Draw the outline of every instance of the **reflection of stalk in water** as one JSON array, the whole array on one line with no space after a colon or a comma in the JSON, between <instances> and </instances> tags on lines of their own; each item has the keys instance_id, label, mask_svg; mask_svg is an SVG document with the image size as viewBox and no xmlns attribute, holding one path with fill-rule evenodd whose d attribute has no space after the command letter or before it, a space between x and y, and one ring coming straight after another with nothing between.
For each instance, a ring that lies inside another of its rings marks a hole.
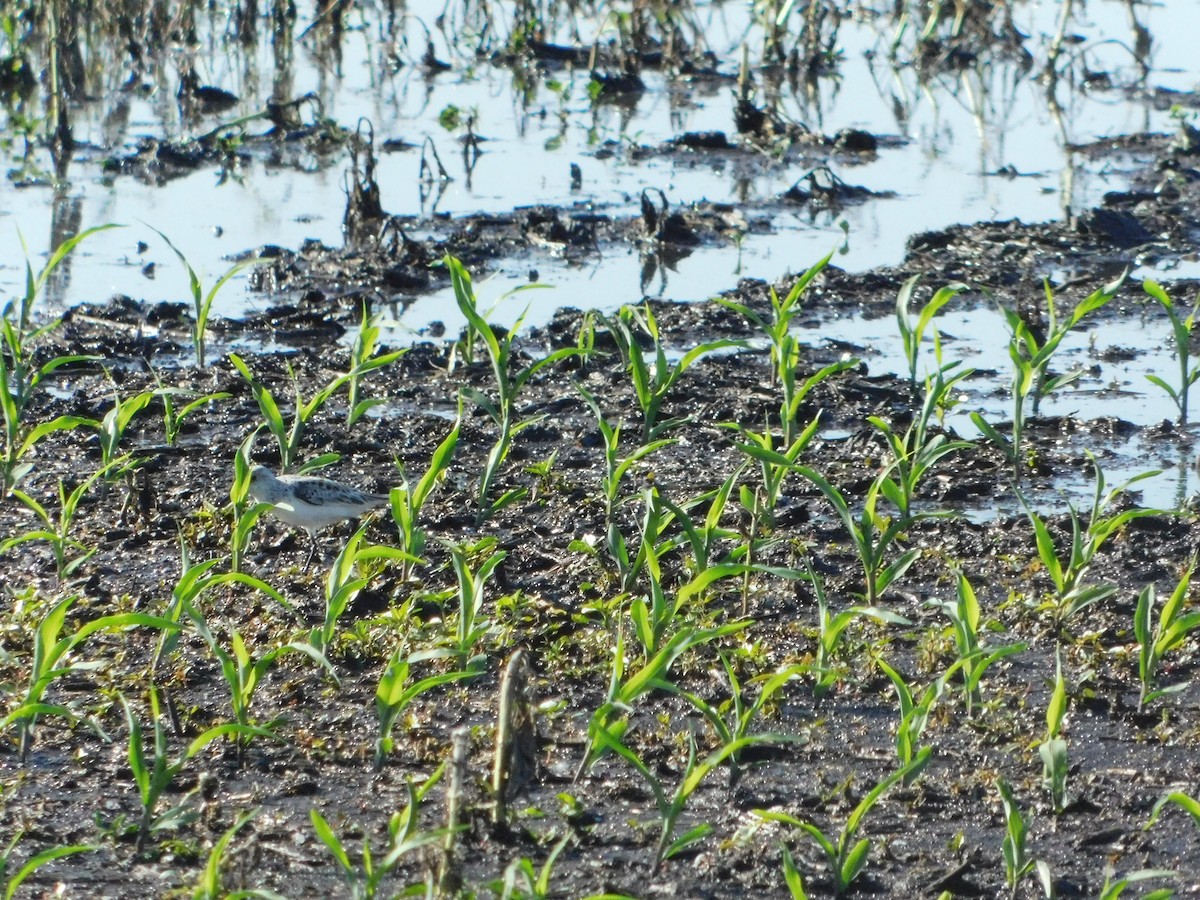
<instances>
[{"instance_id":1,"label":"reflection of stalk in water","mask_svg":"<svg viewBox=\"0 0 1200 900\"><path fill-rule=\"evenodd\" d=\"M61 0L51 0L49 12L49 60L48 73L49 81L48 122L53 124L50 139L50 151L54 166L56 179L61 182L65 179L73 147L73 142L65 93L65 87L62 69L62 39Z\"/></svg>"},{"instance_id":2,"label":"reflection of stalk in water","mask_svg":"<svg viewBox=\"0 0 1200 900\"><path fill-rule=\"evenodd\" d=\"M1190 446L1181 442L1178 449L1177 477L1174 498L1174 510L1183 510L1187 497L1187 489L1189 476L1191 456Z\"/></svg>"}]
</instances>

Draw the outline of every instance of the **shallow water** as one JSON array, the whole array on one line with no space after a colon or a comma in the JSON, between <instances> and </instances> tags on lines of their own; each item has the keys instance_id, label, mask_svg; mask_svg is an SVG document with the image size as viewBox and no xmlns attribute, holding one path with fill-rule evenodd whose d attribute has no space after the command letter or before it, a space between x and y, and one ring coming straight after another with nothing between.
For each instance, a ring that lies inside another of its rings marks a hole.
<instances>
[{"instance_id":1,"label":"shallow water","mask_svg":"<svg viewBox=\"0 0 1200 900\"><path fill-rule=\"evenodd\" d=\"M244 99L225 119L256 112L280 78L288 96L316 92L326 114L348 128L367 118L380 141L433 142L451 177L434 196L419 178L420 149L380 153L377 174L386 210L405 215L500 213L521 205L590 203L598 212L633 217L643 187L660 187L674 206L704 199L732 203L771 221L769 234L748 233L739 245L699 248L641 288L642 262L631 248L611 248L579 265L543 253L500 261L477 288L483 305L528 281L532 268L551 290L522 293L497 305L491 318L507 326L528 307L527 324L540 324L561 306L608 309L649 296L703 301L746 276L775 279L837 248L834 264L853 272L900 262L910 235L962 222L1010 219L1045 221L1096 205L1105 191L1122 189L1137 161L1127 157L1088 162L1071 146L1130 132L1174 129L1173 119L1146 99L1155 89L1192 90L1198 77L1192 39L1200 30L1200 4L1175 3L1136 8L1153 39L1145 78L1138 73L1124 1L1094 0L1076 14L1067 51L1126 89L1096 90L1059 84L1057 116L1037 78L1058 17L1058 3L1017 3L1014 18L1037 57L1031 70L1003 60L922 81L912 66L887 63L895 23L866 13L840 27L838 76L820 80L815 95L790 94L784 112L824 134L855 127L900 141L869 159L831 158L828 165L844 182L896 195L813 215L770 203L824 158L789 164L746 153L699 165L692 156L655 155L637 162L626 152L632 146L655 146L684 131L733 130L733 82L698 82L683 92L658 73L646 73L647 92L631 104L594 104L587 98L587 71L556 70L557 92L544 82L523 91L509 70L473 61L434 32L435 53L456 68L430 78L415 65L391 66L392 54L424 46L424 25L444 11L441 3L416 2L401 32L392 31L382 7L358 4L337 60L313 37L297 39L291 70L278 66L271 40L218 52L224 21L202 23L201 79L233 90ZM120 66L107 76L111 92L76 110L75 137L84 144L59 188L0 186L0 290L13 295L24 286L18 228L36 261L44 259L53 234L114 221L128 226L94 236L78 249L47 292L53 309L122 294L149 301L188 299L183 269L149 225L167 232L209 284L226 269L229 256L266 243L295 248L308 238L339 246L347 157L297 157L287 166L253 152L230 172L204 168L161 186L100 171L105 156L132 151L141 136L172 137L209 130L219 119L184 126L174 95L174 69L166 64L154 94L119 94ZM1043 404L1045 415L1112 416L1143 426L1174 417L1172 402L1144 379L1148 372L1171 378L1175 371L1166 319L1150 310L1137 327L1079 332L1063 344L1063 364L1089 369L1082 381ZM1007 330L1000 315L986 308L950 309L939 318L947 358L999 375L977 380L952 424L967 437L976 435L965 411L1006 420ZM1111 447L1110 482L1155 465L1170 471L1143 486L1146 503L1171 506L1200 486L1185 449L1144 447L1136 438ZM859 345L872 371L901 373L904 364L894 321L846 317L825 323L809 340L835 339ZM697 13L724 75L735 74L741 43L756 33L745 4L707 3ZM385 338L402 344L437 320L453 336L461 325L451 292L445 291L399 298ZM475 114L484 152L468 170L455 132L442 128L438 118L450 105ZM249 292L240 276L219 296L214 313L230 317L266 307L271 298ZM1132 275L1169 281L1196 275L1196 260L1171 260ZM604 19L581 14L571 21L586 44L608 25ZM1110 344L1137 351L1131 361L1105 361ZM571 186L571 163L583 172L580 189ZM34 161L50 168L43 151Z\"/></svg>"},{"instance_id":2,"label":"shallow water","mask_svg":"<svg viewBox=\"0 0 1200 900\"><path fill-rule=\"evenodd\" d=\"M844 247L836 263L854 272L900 261L909 235L955 223L1012 218L1038 222L1095 205L1103 193L1125 184L1120 167L1083 163L1068 146L1116 134L1173 127L1167 113L1153 110L1139 91L1058 89L1063 116L1056 119L1035 76L1056 23L1058 3L1016 3L1015 20L1039 58L1030 72L1007 60L921 82L912 66L889 67L887 55L895 23L865 13L840 27L838 77L821 79L815 97L786 96L784 112L827 135L849 126L904 140L867 163L833 159L830 167L846 182L898 195L835 212L774 214L771 235L748 235L741 246L698 251L648 288L650 295L695 301L732 286L743 273L770 279L805 267L833 247ZM558 95L542 83L528 100L508 70L469 60L434 31L435 51L457 68L429 79L411 65L390 71L391 53L424 46L424 26L444 11L441 3L416 2L400 34L391 31L383 9L357 4L336 65L312 35L297 41L291 70L283 70L290 97L316 91L327 115L348 127L369 118L378 139L432 140L453 178L437 198L423 197L419 150L380 154L378 174L385 208L397 214L494 212L534 203L571 204L585 198L605 213L632 216L642 187L660 187L674 205L705 199L750 205L779 195L812 167L743 159L714 167L666 157L631 163L621 147L658 144L682 131L732 130L733 83L701 83L684 93L650 72L646 92L634 105L592 104L586 95L587 71L554 72L563 87ZM74 125L76 139L99 149L78 153L63 188L0 186L0 290L17 291L24 275L15 235L19 227L36 259L43 258L55 230L119 221L130 227L92 238L71 262L70 277L55 282L53 303L100 302L116 292L151 301L186 299L186 279L180 265L144 222L162 228L210 280L225 270L228 256L268 242L292 248L309 238L340 245L345 155L301 161L302 172L253 156L229 174L203 169L160 187L103 175L98 164L108 153L130 151L141 135L176 137L185 132L174 97L174 70L167 66L154 95L113 94L79 108ZM1088 66L1144 88L1192 89L1197 79L1191 39L1200 28L1200 7L1184 2L1137 8L1153 39L1148 77L1137 80L1124 2L1094 2L1081 11L1069 30L1083 41L1069 46ZM529 322L543 321L559 305L612 307L641 298L638 261L618 251L577 270L536 259L543 281L560 289L534 297ZM211 48L199 65L201 80L233 90L244 99L225 119L257 111L281 75L269 39L222 54L215 49L226 25L219 19L201 25L202 42ZM744 4L698 4L697 17L725 75L735 74L741 41L756 34ZM475 113L484 151L469 173L458 150L458 135L441 127L437 117L450 105ZM443 296L412 303L400 324L414 332L435 318L456 329ZM215 312L234 317L268 302L246 291L243 278L220 295ZM501 263L500 284L524 281L530 260ZM586 42L609 23L581 14L571 21ZM582 190L571 190L570 163L582 168ZM190 129L194 134L218 123L212 117ZM153 280L141 270L155 261ZM120 66L108 78L116 88Z\"/></svg>"}]
</instances>

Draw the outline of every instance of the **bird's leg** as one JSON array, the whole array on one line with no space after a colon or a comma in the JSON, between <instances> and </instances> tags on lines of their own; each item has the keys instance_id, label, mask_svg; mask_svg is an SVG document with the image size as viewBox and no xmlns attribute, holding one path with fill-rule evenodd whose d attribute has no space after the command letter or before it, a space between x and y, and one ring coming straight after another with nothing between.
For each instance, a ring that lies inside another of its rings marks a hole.
<instances>
[{"instance_id":1,"label":"bird's leg","mask_svg":"<svg viewBox=\"0 0 1200 900\"><path fill-rule=\"evenodd\" d=\"M310 553L308 557L303 571L307 572L317 552L317 546L316 531L308 531L311 545Z\"/></svg>"}]
</instances>

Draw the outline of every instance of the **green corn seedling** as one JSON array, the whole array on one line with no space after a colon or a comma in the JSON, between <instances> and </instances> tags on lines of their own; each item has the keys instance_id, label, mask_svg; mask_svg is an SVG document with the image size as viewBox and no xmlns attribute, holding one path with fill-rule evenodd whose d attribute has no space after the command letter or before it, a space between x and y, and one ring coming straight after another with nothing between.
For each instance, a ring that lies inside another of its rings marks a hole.
<instances>
[{"instance_id":1,"label":"green corn seedling","mask_svg":"<svg viewBox=\"0 0 1200 900\"><path fill-rule=\"evenodd\" d=\"M925 687L918 701L910 686L898 672L881 659L875 663L891 680L899 702L901 717L897 727L895 743L898 761L901 766L909 765L922 749L920 742L933 709L945 690L945 681L949 672L935 679Z\"/></svg>"},{"instance_id":2,"label":"green corn seedling","mask_svg":"<svg viewBox=\"0 0 1200 900\"><path fill-rule=\"evenodd\" d=\"M1155 824L1168 804L1175 805L1187 813L1192 819L1195 825L1200 829L1200 800L1190 796L1180 791L1172 791L1160 798L1153 807L1151 816L1142 830L1147 830Z\"/></svg>"},{"instance_id":3,"label":"green corn seedling","mask_svg":"<svg viewBox=\"0 0 1200 900\"><path fill-rule=\"evenodd\" d=\"M772 732L759 733L751 731L752 726L765 707L782 688L805 672L806 666L792 665L775 672L762 673L745 685L739 680L728 655L720 651L720 658L729 683L730 698L715 707L696 694L685 691L679 691L701 714L714 730L722 747L747 738L754 743L783 743L796 740L793 736ZM728 756L732 783L736 782L739 774L739 754L735 752ZM753 702L748 702L745 688L760 684L758 695ZM668 690L675 691L675 686L671 685Z\"/></svg>"},{"instance_id":4,"label":"green corn seedling","mask_svg":"<svg viewBox=\"0 0 1200 900\"><path fill-rule=\"evenodd\" d=\"M803 879L789 849L784 843L780 842L782 859L781 863L785 881L792 900L809 900Z\"/></svg>"},{"instance_id":5,"label":"green corn seedling","mask_svg":"<svg viewBox=\"0 0 1200 900\"><path fill-rule=\"evenodd\" d=\"M1005 833L1002 843L1002 853L1005 865L1005 876L1012 900L1018 898L1020 885L1030 873L1036 870L1046 896L1053 897L1052 882L1047 864L1030 856L1027 847L1028 827L1009 785L1003 779L997 778L996 783L1004 811Z\"/></svg>"},{"instance_id":6,"label":"green corn seedling","mask_svg":"<svg viewBox=\"0 0 1200 900\"><path fill-rule=\"evenodd\" d=\"M184 603L183 610L190 620L195 631L208 647L220 666L222 676L227 686L235 724L240 727L235 735L239 766L243 763L246 750L251 736L277 736L270 725L259 726L252 720L250 710L256 692L266 674L281 656L297 653L308 657L322 667L336 680L336 676L327 658L308 642L294 642L272 648L256 659L252 658L243 638L236 629L231 630L230 641L232 652L226 649L211 631L205 618L193 604Z\"/></svg>"},{"instance_id":7,"label":"green corn seedling","mask_svg":"<svg viewBox=\"0 0 1200 900\"><path fill-rule=\"evenodd\" d=\"M441 685L473 677L474 673L467 671L457 671L441 673L410 683L409 674L411 658L403 658L401 648L396 649L384 670L377 687L375 702L376 710L379 720L379 736L376 743L374 763L376 771L380 770L395 746L392 735L396 722L412 701L422 694Z\"/></svg>"},{"instance_id":8,"label":"green corn seedling","mask_svg":"<svg viewBox=\"0 0 1200 900\"><path fill-rule=\"evenodd\" d=\"M1140 594L1134 616L1134 632L1139 645L1138 668L1140 683L1139 710L1163 696L1180 691L1188 686L1188 681L1161 688L1155 688L1155 680L1158 669L1165 655L1178 647L1200 624L1200 611L1182 612L1189 593L1191 580L1196 566L1196 557L1193 556L1171 595L1159 611L1157 624L1153 622L1156 594L1154 584L1147 585Z\"/></svg>"},{"instance_id":9,"label":"green corn seedling","mask_svg":"<svg viewBox=\"0 0 1200 900\"><path fill-rule=\"evenodd\" d=\"M68 661L71 652L94 634L101 631L119 631L139 626L165 630L177 630L179 625L166 619L140 613L124 613L104 616L91 620L67 637L60 636L69 611L78 598L71 595L59 601L44 617L33 635L33 654L29 664L29 679L23 695L18 698L17 704L0 723L0 734L15 724L18 730L21 762L26 761L37 719L43 715L57 715L74 722L79 720L72 710L64 706L45 703L45 693L55 681L67 674L99 668L103 663L99 661Z\"/></svg>"},{"instance_id":10,"label":"green corn seedling","mask_svg":"<svg viewBox=\"0 0 1200 900\"><path fill-rule=\"evenodd\" d=\"M700 344L687 352L674 364L670 363L653 313L648 303L642 311L630 306L623 307L615 317L602 319L617 344L626 368L630 375L643 418L642 444L650 443L687 419L681 418L659 421L661 407L672 388L692 365L707 354L727 348L743 348L747 346L743 340L721 339ZM638 338L639 332L648 335L653 343L653 364L648 364Z\"/></svg>"},{"instance_id":11,"label":"green corn seedling","mask_svg":"<svg viewBox=\"0 0 1200 900\"><path fill-rule=\"evenodd\" d=\"M227 862L227 855L233 839L241 829L258 815L259 809L239 814L230 828L225 831L212 847L198 878L191 890L192 900L246 900L246 898L263 898L263 900L278 900L278 895L262 890L241 890L229 893L224 887L224 867Z\"/></svg>"},{"instance_id":12,"label":"green corn seedling","mask_svg":"<svg viewBox=\"0 0 1200 900\"><path fill-rule=\"evenodd\" d=\"M1070 542L1061 553L1047 524L1029 505L1022 493L1018 495L1034 528L1038 555L1054 585L1053 616L1055 626L1059 628L1080 611L1111 596L1117 590L1113 584L1086 584L1086 577L1098 552L1107 539L1129 522L1137 518L1159 514L1159 510L1138 508L1128 509L1112 515L1105 515L1106 510L1130 485L1160 473L1156 471L1143 473L1106 492L1106 483L1102 470L1092 454L1087 452L1096 473L1096 486L1086 528L1073 503L1068 502L1071 525Z\"/></svg>"},{"instance_id":13,"label":"green corn seedling","mask_svg":"<svg viewBox=\"0 0 1200 900\"><path fill-rule=\"evenodd\" d=\"M1015 643L993 648L982 645L978 638L980 609L974 588L964 574L956 571L957 593L955 601L930 600L929 604L940 609L951 619L957 658L953 667L961 670L963 700L968 716L972 716L977 705L981 702L980 685L983 676L990 666L1001 659L1025 651L1028 645L1022 643Z\"/></svg>"},{"instance_id":14,"label":"green corn seedling","mask_svg":"<svg viewBox=\"0 0 1200 900\"><path fill-rule=\"evenodd\" d=\"M812 441L819 427L820 419L819 414L787 445L779 450L774 448L774 437L767 428L762 433L754 432L742 426L725 426L737 428L744 442L735 442L735 447L748 458L759 463L762 490L758 493L761 501L756 504L757 519L770 530L774 528L775 512L785 479L790 472L795 471L800 456Z\"/></svg>"},{"instance_id":15,"label":"green corn seedling","mask_svg":"<svg viewBox=\"0 0 1200 900\"><path fill-rule=\"evenodd\" d=\"M158 372L153 372L157 387L154 393L161 401L163 412L164 437L168 446L175 446L182 430L185 419L195 412L217 402L231 397L231 393L223 391L197 396L196 392L185 389L165 386L162 381ZM183 405L177 406L177 399Z\"/></svg>"},{"instance_id":16,"label":"green corn seedling","mask_svg":"<svg viewBox=\"0 0 1200 900\"><path fill-rule=\"evenodd\" d=\"M727 297L716 297L717 303L736 312L764 333L770 343L770 357L773 382L782 383L787 375L794 370L795 360L793 352L796 346L790 335L792 324L800 309L800 303L803 295L817 275L826 267L833 255L833 250L796 280L787 294L781 299L773 286L768 287L768 296L771 308L769 317L761 315L757 310Z\"/></svg>"},{"instance_id":17,"label":"green corn seedling","mask_svg":"<svg viewBox=\"0 0 1200 900\"><path fill-rule=\"evenodd\" d=\"M1047 729L1046 736L1038 748L1043 764L1043 783L1050 792L1053 809L1056 815L1061 814L1067 805L1066 786L1069 765L1067 744L1061 735L1062 725L1067 711L1068 701L1065 683L1062 672L1061 653L1056 653L1056 673L1054 686L1046 715Z\"/></svg>"},{"instance_id":18,"label":"green corn seedling","mask_svg":"<svg viewBox=\"0 0 1200 900\"><path fill-rule=\"evenodd\" d=\"M674 791L669 793L667 787L638 755L624 743L625 728L622 722L614 726L599 725L594 732L597 752L611 751L624 760L640 775L652 792L662 823L659 839L655 851L656 866L703 839L713 830L711 824L703 823L676 837L676 825L690 797L708 775L741 750L759 741L757 737L742 738L723 745L706 756L703 760L697 761L694 735L688 734L688 757L683 770L683 777Z\"/></svg>"},{"instance_id":19,"label":"green corn seedling","mask_svg":"<svg viewBox=\"0 0 1200 900\"><path fill-rule=\"evenodd\" d=\"M346 427L352 426L371 409L387 401L380 398L360 399L361 383L364 375L368 372L380 369L390 364L408 352L407 348L377 355L379 336L381 332L378 324L380 316L369 314L365 300L362 305L360 328L351 350L350 368L348 382L348 401Z\"/></svg>"},{"instance_id":20,"label":"green corn seedling","mask_svg":"<svg viewBox=\"0 0 1200 900\"><path fill-rule=\"evenodd\" d=\"M450 653L455 659L459 669L476 672L483 666L485 658L474 653L477 644L492 628L491 623L482 617L487 582L507 555L505 551L494 551L495 538L488 538L471 547L443 541L451 555L451 564L456 576L458 612L454 635L450 640ZM482 561L476 568L473 561L480 557Z\"/></svg>"},{"instance_id":21,"label":"green corn seedling","mask_svg":"<svg viewBox=\"0 0 1200 900\"><path fill-rule=\"evenodd\" d=\"M414 486L400 466L401 484L390 491L390 509L400 537L401 549L415 560L420 559L425 550L426 534L418 523L421 510L431 494L444 477L455 454L460 432L460 423L456 421L454 427L433 453L429 467ZM406 581L411 577L413 563L406 562L402 564L401 580Z\"/></svg>"},{"instance_id":22,"label":"green corn seedling","mask_svg":"<svg viewBox=\"0 0 1200 900\"><path fill-rule=\"evenodd\" d=\"M576 780L607 752L599 746L601 741L620 740L628 727L628 715L636 701L653 690L669 690L671 666L684 654L704 644L738 633L746 628L748 623L738 622L709 629L684 628L675 633L654 656L635 672L627 676L624 638L619 632L613 654L613 662L607 699L593 714L589 723L587 748L576 775ZM601 738L598 733L603 729L606 736Z\"/></svg>"},{"instance_id":23,"label":"green corn seedling","mask_svg":"<svg viewBox=\"0 0 1200 900\"><path fill-rule=\"evenodd\" d=\"M197 367L205 368L208 323L213 303L221 289L236 275L248 267L264 261L257 257L244 259L235 263L221 276L206 293L199 277L185 256L164 233L150 226L176 255L187 272L193 315L190 324L190 330L193 348L196 354Z\"/></svg>"},{"instance_id":24,"label":"green corn seedling","mask_svg":"<svg viewBox=\"0 0 1200 900\"><path fill-rule=\"evenodd\" d=\"M488 456L477 490L477 525L525 495L525 488L510 490L494 500L490 498L492 483L506 459L516 436L519 432L542 419L537 416L519 420L516 414L516 400L523 386L540 370L579 353L575 347L561 348L513 372L513 344L526 315L524 311L511 328L500 336L479 312L471 278L465 267L453 256L447 255L442 261L449 271L457 305L468 322L468 336L473 334L483 341L491 365L497 396L491 397L472 387L464 387L460 393L486 411L499 428L499 435Z\"/></svg>"},{"instance_id":25,"label":"green corn seedling","mask_svg":"<svg viewBox=\"0 0 1200 900\"><path fill-rule=\"evenodd\" d=\"M807 576L812 585L818 608L817 635L817 646L810 669L815 674L814 694L819 700L840 680L840 672L835 662L844 632L856 619L867 618L885 624L910 624L906 618L876 606L853 606L836 613L831 612L822 580L806 559Z\"/></svg>"},{"instance_id":26,"label":"green corn seedling","mask_svg":"<svg viewBox=\"0 0 1200 900\"><path fill-rule=\"evenodd\" d=\"M169 756L167 736L160 717L157 693L152 686L150 693L150 711L153 724L153 746L147 749L142 727L125 696L120 697L129 732L127 756L142 807L142 813L137 826L137 851L141 851L151 833L174 830L195 818L190 802L194 790L186 794L182 802L161 813L157 811L159 802L188 761L214 740L229 734L248 738L256 734L269 735L266 731L233 724L220 725L207 730L190 742L184 752L172 761Z\"/></svg>"},{"instance_id":27,"label":"green corn seedling","mask_svg":"<svg viewBox=\"0 0 1200 900\"><path fill-rule=\"evenodd\" d=\"M578 384L574 384L576 389L592 411L604 441L605 467L601 484L605 505L605 517L606 527L613 527L616 509L621 501L620 486L623 479L633 465L661 448L677 443L676 439L661 439L642 444L626 457L619 456L619 445L622 423L612 425L605 417L595 396Z\"/></svg>"},{"instance_id":28,"label":"green corn seedling","mask_svg":"<svg viewBox=\"0 0 1200 900\"><path fill-rule=\"evenodd\" d=\"M0 880L3 884L3 900L12 900L20 887L26 880L45 865L59 859L69 856L93 851L100 848L96 845L62 845L49 848L29 857L19 869L9 876L10 861L14 850L19 846L24 835L24 830L18 830L8 845L0 855Z\"/></svg>"},{"instance_id":29,"label":"green corn seedling","mask_svg":"<svg viewBox=\"0 0 1200 900\"><path fill-rule=\"evenodd\" d=\"M566 834L554 845L540 869L535 869L533 862L527 856L516 859L506 868L503 881L493 882L490 886L499 896L499 900L548 900L557 894L551 889L551 878L554 866L560 854L576 836L573 830L568 830Z\"/></svg>"},{"instance_id":30,"label":"green corn seedling","mask_svg":"<svg viewBox=\"0 0 1200 900\"><path fill-rule=\"evenodd\" d=\"M141 465L144 460L129 460L125 466L117 467L114 462L118 458L120 445L127 429L135 416L149 405L156 395L156 391L147 391L127 399L122 399L114 384L113 405L98 422L94 421L87 423L96 429L107 481L114 481L123 474Z\"/></svg>"},{"instance_id":31,"label":"green corn seedling","mask_svg":"<svg viewBox=\"0 0 1200 900\"><path fill-rule=\"evenodd\" d=\"M969 442L949 439L943 434L929 434L929 427L940 402L958 382L972 374L973 370L958 371L947 380L943 369L925 382L926 390L922 408L902 435L896 432L890 423L877 416L870 416L866 419L884 436L892 456L892 465L879 487L885 497L896 506L902 520L910 519L915 496L926 475L935 464L947 455L972 446Z\"/></svg>"},{"instance_id":32,"label":"green corn seedling","mask_svg":"<svg viewBox=\"0 0 1200 900\"><path fill-rule=\"evenodd\" d=\"M1098 895L1098 900L1117 900L1130 885L1144 881L1175 877L1176 873L1170 870L1136 870L1118 878L1111 864L1106 867L1105 874L1105 879ZM1161 888L1142 894L1143 900L1168 900L1175 896L1175 892L1168 888Z\"/></svg>"},{"instance_id":33,"label":"green corn seedling","mask_svg":"<svg viewBox=\"0 0 1200 900\"><path fill-rule=\"evenodd\" d=\"M79 503L95 481L114 465L123 465L126 458L122 457L97 471L68 492L64 481L60 478L58 485L59 506L57 520L52 516L46 507L20 489L12 488L12 494L34 512L41 521L43 528L30 531L0 543L0 554L5 552L25 542L43 540L50 544L55 560L57 577L61 583L68 578L100 548L96 547L90 548L70 536ZM70 557L70 551L75 551L78 555Z\"/></svg>"},{"instance_id":34,"label":"green corn seedling","mask_svg":"<svg viewBox=\"0 0 1200 900\"><path fill-rule=\"evenodd\" d=\"M234 476L230 490L230 508L232 519L230 533L231 570L235 573L241 572L257 520L272 507L270 503L250 503L249 490L251 468L251 455L258 428L240 444L234 459Z\"/></svg>"},{"instance_id":35,"label":"green corn seedling","mask_svg":"<svg viewBox=\"0 0 1200 900\"><path fill-rule=\"evenodd\" d=\"M1013 466L1014 478L1019 480L1022 470L1024 428L1028 418L1037 414L1040 401L1055 391L1072 383L1082 376L1083 370L1079 369L1055 376L1050 375L1050 363L1063 339L1090 313L1102 307L1115 297L1125 279L1125 272L1119 278L1103 286L1076 305L1069 317L1062 321L1058 320L1053 293L1047 280L1044 286L1049 327L1043 337L1034 332L1015 311L1005 309L1004 313L1012 333L1008 349L1014 367L1012 384L1013 412L1010 437L1006 438L978 413L971 413L971 420L987 439L1001 449Z\"/></svg>"},{"instance_id":36,"label":"green corn seedling","mask_svg":"<svg viewBox=\"0 0 1200 900\"><path fill-rule=\"evenodd\" d=\"M1190 387L1200 378L1200 363L1189 365L1191 354L1191 337L1200 305L1200 293L1187 316L1181 318L1179 311L1161 286L1152 280L1145 280L1142 289L1160 304L1166 312L1171 323L1173 347L1179 368L1179 378L1177 386L1173 386L1157 375L1147 374L1146 379L1167 393L1175 404L1179 412L1179 424L1186 424L1188 420L1188 400Z\"/></svg>"},{"instance_id":37,"label":"green corn seedling","mask_svg":"<svg viewBox=\"0 0 1200 900\"><path fill-rule=\"evenodd\" d=\"M814 824L777 811L756 810L755 814L766 821L783 823L798 829L813 839L825 855L835 897L843 896L862 872L867 863L871 847L871 839L864 837L856 840L864 819L883 796L897 783L912 781L929 762L933 751L927 747L920 751L911 762L892 773L873 787L854 808L841 830L834 836L827 836Z\"/></svg>"},{"instance_id":38,"label":"green corn seedling","mask_svg":"<svg viewBox=\"0 0 1200 900\"><path fill-rule=\"evenodd\" d=\"M27 420L26 413L40 383L60 367L81 362L94 361L97 357L77 354L60 356L38 364L34 358L34 345L38 339L57 328L61 320L54 320L38 327L33 326L34 310L51 274L82 241L95 233L122 226L106 223L78 233L59 244L40 271L34 274L23 235L18 235L25 257L25 291L19 301L6 303L0 318L0 337L4 351L0 359L0 409L4 422L3 457L0 461L1 488L6 492L29 472L30 466L21 460L41 439L53 432L72 429L86 422L78 417L64 416L34 425Z\"/></svg>"},{"instance_id":39,"label":"green corn seedling","mask_svg":"<svg viewBox=\"0 0 1200 900\"><path fill-rule=\"evenodd\" d=\"M291 469L299 459L300 445L309 421L350 378L354 371L336 377L306 402L301 396L299 382L293 371L292 376L295 398L293 413L290 426L285 420L274 394L256 378L240 357L231 353L229 359L249 385L263 415L266 427L275 438L279 450L281 467L286 471ZM339 457L335 454L326 454L299 467L296 472L303 474L332 463Z\"/></svg>"},{"instance_id":40,"label":"green corn seedling","mask_svg":"<svg viewBox=\"0 0 1200 900\"><path fill-rule=\"evenodd\" d=\"M919 548L911 548L902 552L891 562L886 561L891 545L897 542L913 522L943 514L929 512L912 514L907 518L887 519L877 511L878 498L884 494L884 482L889 481L892 466L886 467L873 481L867 491L861 512L856 518L842 492L815 470L796 464L795 471L816 486L832 507L849 534L865 576L863 598L868 607L872 606L921 554Z\"/></svg>"},{"instance_id":41,"label":"green corn seedling","mask_svg":"<svg viewBox=\"0 0 1200 900\"><path fill-rule=\"evenodd\" d=\"M0 461L3 491L7 492L31 470L32 465L22 460L47 435L60 431L69 431L78 427L92 424L93 420L83 417L65 415L33 425L27 417L28 407L42 381L60 367L96 359L90 356L76 354L56 357L38 366L32 358L32 341L51 326L24 337L6 316L0 319L0 335L5 353L0 354L0 412L3 416L4 432L3 456Z\"/></svg>"},{"instance_id":42,"label":"green corn seedling","mask_svg":"<svg viewBox=\"0 0 1200 900\"><path fill-rule=\"evenodd\" d=\"M344 845L327 821L315 807L310 810L310 818L317 835L330 851L350 889L349 896L357 900L371 900L381 895L383 881L407 855L438 842L445 836L445 830L418 831L420 808L430 788L440 780L440 769L418 789L411 781L407 782L408 803L404 809L393 814L388 823L388 843L378 861L371 850L368 841L364 838L358 866L353 863ZM412 895L412 891L404 891L402 895ZM398 896L390 891L385 896Z\"/></svg>"},{"instance_id":43,"label":"green corn seedling","mask_svg":"<svg viewBox=\"0 0 1200 900\"><path fill-rule=\"evenodd\" d=\"M963 283L954 283L941 288L933 296L921 309L914 320L911 309L913 293L920 276L915 274L903 283L897 295L896 304L896 318L909 371L909 383L912 393L916 395L918 383L917 374L921 342L934 317L947 303L968 287Z\"/></svg>"}]
</instances>

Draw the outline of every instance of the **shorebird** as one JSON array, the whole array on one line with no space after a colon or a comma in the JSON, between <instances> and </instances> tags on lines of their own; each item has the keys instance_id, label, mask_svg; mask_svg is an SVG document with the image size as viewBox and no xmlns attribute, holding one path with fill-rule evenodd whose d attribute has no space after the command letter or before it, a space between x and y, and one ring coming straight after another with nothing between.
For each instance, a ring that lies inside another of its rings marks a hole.
<instances>
[{"instance_id":1,"label":"shorebird","mask_svg":"<svg viewBox=\"0 0 1200 900\"><path fill-rule=\"evenodd\" d=\"M258 465L251 470L249 493L254 502L272 504L271 514L289 526L304 529L310 537L312 547L304 570L310 566L317 549L316 533L327 526L360 516L390 502L387 494L368 493L330 479L314 476L292 475L276 475L264 466Z\"/></svg>"}]
</instances>

